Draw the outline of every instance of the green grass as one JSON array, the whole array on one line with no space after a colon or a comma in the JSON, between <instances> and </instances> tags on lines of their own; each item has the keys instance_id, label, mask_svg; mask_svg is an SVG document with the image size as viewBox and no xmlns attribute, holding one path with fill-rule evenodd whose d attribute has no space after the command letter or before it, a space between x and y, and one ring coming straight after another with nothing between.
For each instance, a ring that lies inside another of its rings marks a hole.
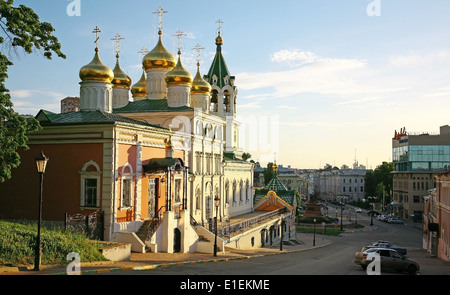
<instances>
[{"instance_id":1,"label":"green grass","mask_svg":"<svg viewBox=\"0 0 450 295\"><path fill-rule=\"evenodd\" d=\"M316 234L325 235L329 235L336 236L340 234L341 233L345 232L345 230L340 230L340 228L338 225L337 227L328 225L325 230L322 226L316 226L315 231ZM297 230L298 233L304 233L313 234L314 232L314 227L312 226L297 226L296 230Z\"/></svg>"},{"instance_id":2,"label":"green grass","mask_svg":"<svg viewBox=\"0 0 450 295\"><path fill-rule=\"evenodd\" d=\"M80 256L82 262L102 261L107 260L98 249L105 245L103 243L90 240L82 234L70 233L60 229L47 229L41 226L41 245L42 249L41 264L56 264L67 263L67 254L73 252L77 252ZM34 264L35 251L35 247L37 239L37 224L25 224L0 221L0 265L29 265Z\"/></svg>"}]
</instances>

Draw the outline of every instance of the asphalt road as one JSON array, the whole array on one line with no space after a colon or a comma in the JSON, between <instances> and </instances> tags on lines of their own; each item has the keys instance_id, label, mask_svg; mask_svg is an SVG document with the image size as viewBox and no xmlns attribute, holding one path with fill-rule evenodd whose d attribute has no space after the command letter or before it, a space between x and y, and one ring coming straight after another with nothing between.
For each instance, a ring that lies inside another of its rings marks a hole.
<instances>
[{"instance_id":1,"label":"asphalt road","mask_svg":"<svg viewBox=\"0 0 450 295\"><path fill-rule=\"evenodd\" d=\"M403 247L408 250L408 257L419 262L421 269L418 275L450 275L450 264L433 257L420 248L422 235L421 230L409 224L389 224L378 220L374 218L372 227L370 223L370 218L364 213L358 213L358 223L364 225L364 230L349 230L337 237L326 236L328 240L332 240L332 244L326 247L300 252L269 256L257 257L249 259L207 264L193 264L167 268L163 268L144 271L123 272L120 274L147 275L223 275L227 276L246 275L339 275L367 275L366 271L353 262L355 252L360 250L362 246L378 240L386 240L397 246ZM383 272L382 275L406 276L395 272ZM315 239L320 239L321 235L317 235Z\"/></svg>"}]
</instances>

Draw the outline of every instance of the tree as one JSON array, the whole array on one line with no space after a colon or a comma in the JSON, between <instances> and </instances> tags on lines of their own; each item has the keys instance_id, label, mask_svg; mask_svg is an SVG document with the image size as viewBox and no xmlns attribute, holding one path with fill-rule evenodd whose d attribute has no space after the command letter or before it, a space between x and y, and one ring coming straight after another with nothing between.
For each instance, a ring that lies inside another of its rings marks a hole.
<instances>
[{"instance_id":1,"label":"tree","mask_svg":"<svg viewBox=\"0 0 450 295\"><path fill-rule=\"evenodd\" d=\"M8 68L13 65L7 56L10 56L12 52L16 54L21 47L28 54L37 51L41 51L45 58L52 60L52 52L63 59L65 56L61 51L61 46L55 36L53 35L54 29L51 24L44 22L40 22L38 15L30 8L24 5L17 7L13 7L13 0L0 0L0 44L1 48L0 55L0 182L3 182L11 177L11 170L20 165L20 157L17 149L28 149L27 142L28 141L27 134L41 129L38 121L33 118L27 119L14 111L9 91L5 86ZM4 51L8 51L7 55Z\"/></svg>"},{"instance_id":2,"label":"tree","mask_svg":"<svg viewBox=\"0 0 450 295\"><path fill-rule=\"evenodd\" d=\"M251 154L249 153L245 153L245 151L242 155L242 159L245 161L246 161L251 158Z\"/></svg>"},{"instance_id":3,"label":"tree","mask_svg":"<svg viewBox=\"0 0 450 295\"><path fill-rule=\"evenodd\" d=\"M266 169L265 167L263 172L265 185L267 185L273 177L274 175L273 164L272 162L268 163Z\"/></svg>"},{"instance_id":4,"label":"tree","mask_svg":"<svg viewBox=\"0 0 450 295\"><path fill-rule=\"evenodd\" d=\"M390 191L392 187L393 180L393 176L391 172L394 170L394 164L392 163L384 162L373 170L375 171L367 171L365 178L365 192L366 196L371 196L376 197L378 201L382 201L384 191L385 203L387 203L391 200L388 199Z\"/></svg>"}]
</instances>

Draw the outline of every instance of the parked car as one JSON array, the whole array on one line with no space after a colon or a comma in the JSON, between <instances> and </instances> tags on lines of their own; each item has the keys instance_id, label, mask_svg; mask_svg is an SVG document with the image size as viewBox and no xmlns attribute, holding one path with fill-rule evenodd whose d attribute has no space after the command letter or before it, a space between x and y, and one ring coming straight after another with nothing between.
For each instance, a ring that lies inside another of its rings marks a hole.
<instances>
[{"instance_id":1,"label":"parked car","mask_svg":"<svg viewBox=\"0 0 450 295\"><path fill-rule=\"evenodd\" d=\"M387 221L388 223L397 224L403 224L403 221L400 219L396 217L391 217L390 218L389 217Z\"/></svg>"},{"instance_id":2,"label":"parked car","mask_svg":"<svg viewBox=\"0 0 450 295\"><path fill-rule=\"evenodd\" d=\"M355 254L354 263L361 266L365 270L372 261L372 259L369 260L367 259L370 253L378 253L380 256L380 266L381 270L394 270L400 272L407 272L410 274L416 274L420 269L420 265L415 261L408 258L403 255L392 249L378 248L372 248L362 252L356 252Z\"/></svg>"},{"instance_id":3,"label":"parked car","mask_svg":"<svg viewBox=\"0 0 450 295\"><path fill-rule=\"evenodd\" d=\"M356 208L355 211L357 213L361 213L362 212L361 208Z\"/></svg>"},{"instance_id":4,"label":"parked car","mask_svg":"<svg viewBox=\"0 0 450 295\"><path fill-rule=\"evenodd\" d=\"M386 241L379 241L367 246L364 246L361 250L362 252L368 249L375 248L382 248L391 249L395 250L401 254L406 256L407 254L407 250L408 249L395 246L393 246L390 242Z\"/></svg>"},{"instance_id":5,"label":"parked car","mask_svg":"<svg viewBox=\"0 0 450 295\"><path fill-rule=\"evenodd\" d=\"M383 215L378 216L378 218L380 221L387 222L389 218L393 217L392 216L381 214Z\"/></svg>"}]
</instances>

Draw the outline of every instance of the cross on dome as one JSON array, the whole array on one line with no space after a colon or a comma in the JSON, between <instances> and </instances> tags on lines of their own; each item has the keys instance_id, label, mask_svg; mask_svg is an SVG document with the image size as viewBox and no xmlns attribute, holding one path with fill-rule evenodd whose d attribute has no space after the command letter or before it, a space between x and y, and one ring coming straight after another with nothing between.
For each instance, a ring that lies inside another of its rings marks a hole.
<instances>
[{"instance_id":1,"label":"cross on dome","mask_svg":"<svg viewBox=\"0 0 450 295\"><path fill-rule=\"evenodd\" d=\"M183 37L188 35L186 34L180 30L178 30L173 36L178 38L178 51L179 55L181 52L182 45L181 47L182 36Z\"/></svg>"},{"instance_id":2,"label":"cross on dome","mask_svg":"<svg viewBox=\"0 0 450 295\"><path fill-rule=\"evenodd\" d=\"M141 58L147 54L148 52L148 50L144 47L139 51L138 51L140 58Z\"/></svg>"},{"instance_id":3,"label":"cross on dome","mask_svg":"<svg viewBox=\"0 0 450 295\"><path fill-rule=\"evenodd\" d=\"M162 7L160 7L156 10L158 11L153 12L153 14L158 14L159 18L159 22L158 27L160 33L162 30L162 16L163 14L168 12L169 11L164 11Z\"/></svg>"},{"instance_id":4,"label":"cross on dome","mask_svg":"<svg viewBox=\"0 0 450 295\"><path fill-rule=\"evenodd\" d=\"M202 45L198 44L197 44L195 48L192 49L196 51L197 51L197 64L201 63L200 62L200 51L206 48L200 46Z\"/></svg>"},{"instance_id":5,"label":"cross on dome","mask_svg":"<svg viewBox=\"0 0 450 295\"><path fill-rule=\"evenodd\" d=\"M102 32L101 31L98 27L97 25L95 29L94 29L92 33L95 33L96 35L96 40L93 42L96 43L96 50L98 50L98 41L100 37L99 38L98 33Z\"/></svg>"},{"instance_id":6,"label":"cross on dome","mask_svg":"<svg viewBox=\"0 0 450 295\"><path fill-rule=\"evenodd\" d=\"M222 28L223 21L220 20L220 19L216 22L218 25L218 34L220 35Z\"/></svg>"},{"instance_id":7,"label":"cross on dome","mask_svg":"<svg viewBox=\"0 0 450 295\"><path fill-rule=\"evenodd\" d=\"M117 33L114 38L109 39L116 42L116 56L118 57L120 50L120 40L124 40L125 38L122 37Z\"/></svg>"}]
</instances>

